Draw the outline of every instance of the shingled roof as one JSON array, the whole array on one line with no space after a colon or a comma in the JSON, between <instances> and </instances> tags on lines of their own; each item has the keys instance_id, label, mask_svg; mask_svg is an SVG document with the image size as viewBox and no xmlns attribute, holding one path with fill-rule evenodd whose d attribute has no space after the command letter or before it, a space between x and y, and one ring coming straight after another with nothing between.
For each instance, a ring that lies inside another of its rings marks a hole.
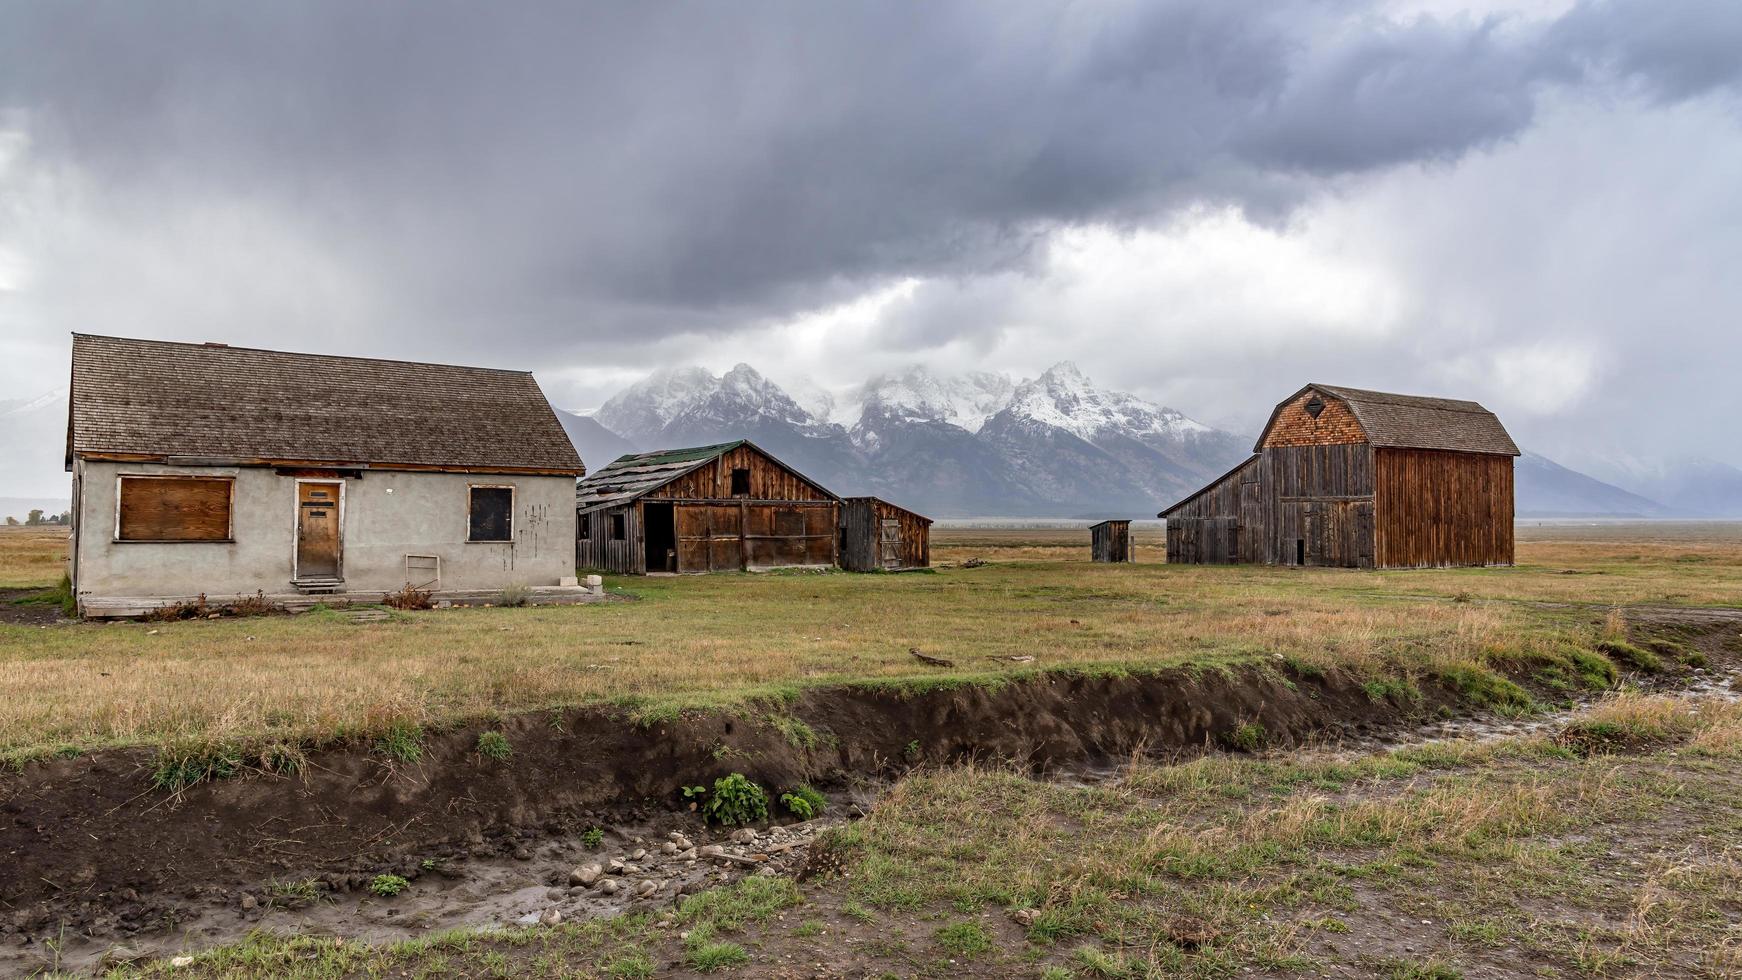
<instances>
[{"instance_id":1,"label":"shingled roof","mask_svg":"<svg viewBox=\"0 0 1742 980\"><path fill-rule=\"evenodd\" d=\"M656 451L623 455L577 484L577 508L584 510L611 505L634 499L671 481L744 444L746 439L732 442L689 448Z\"/></svg>"},{"instance_id":2,"label":"shingled roof","mask_svg":"<svg viewBox=\"0 0 1742 980\"><path fill-rule=\"evenodd\" d=\"M1280 402L1259 436L1255 450L1261 450L1272 426L1283 408L1311 389L1346 403L1374 447L1430 449L1520 456L1520 451L1493 412L1472 401L1390 393L1314 383L1307 386Z\"/></svg>"},{"instance_id":3,"label":"shingled roof","mask_svg":"<svg viewBox=\"0 0 1742 980\"><path fill-rule=\"evenodd\" d=\"M74 334L67 456L108 454L153 459L194 458L269 463L321 463L481 472L585 473L583 463L532 375L528 372Z\"/></svg>"}]
</instances>

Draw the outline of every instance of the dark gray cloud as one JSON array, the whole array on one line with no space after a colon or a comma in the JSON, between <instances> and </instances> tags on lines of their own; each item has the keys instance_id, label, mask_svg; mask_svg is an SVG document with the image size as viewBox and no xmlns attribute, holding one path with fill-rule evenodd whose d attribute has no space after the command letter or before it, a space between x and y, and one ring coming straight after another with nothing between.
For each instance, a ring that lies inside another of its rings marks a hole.
<instances>
[{"instance_id":1,"label":"dark gray cloud","mask_svg":"<svg viewBox=\"0 0 1742 980\"><path fill-rule=\"evenodd\" d=\"M592 363L628 367L672 356L672 337L730 338L911 276L963 286L893 325L892 346L928 348L959 338L984 347L1024 294L1005 285L1045 273L1056 234L1080 226L1153 229L1189 208L1230 206L1272 226L1354 181L1414 162L1447 166L1528 134L1556 92L1669 104L1732 96L1742 74L1742 4L1715 0L1582 2L1559 17L1395 15L1387 4L1293 0L1176 0L1062 4L954 3L115 3L16 2L0 7L0 138L22 135L10 158L0 142L0 331L58 345L68 328L223 339L548 367Z\"/></svg>"},{"instance_id":2,"label":"dark gray cloud","mask_svg":"<svg viewBox=\"0 0 1742 980\"><path fill-rule=\"evenodd\" d=\"M1538 85L1610 73L1679 99L1736 79L1736 4L1589 3L1554 24L1509 31L1500 19L1385 20L1357 4L1178 1L1098 4L423 4L12 4L0 16L0 101L26 120L34 159L76 167L125 208L236 200L293 221L347 267L365 269L405 318L381 329L447 333L458 343L484 323L503 324L529 347L637 333L719 330L826 301L892 276L973 274L1025 264L1052 228L1078 222L1148 223L1184 202L1222 201L1273 214L1311 190L1298 175L1341 176L1410 161L1448 159L1514 135L1531 123Z\"/></svg>"}]
</instances>

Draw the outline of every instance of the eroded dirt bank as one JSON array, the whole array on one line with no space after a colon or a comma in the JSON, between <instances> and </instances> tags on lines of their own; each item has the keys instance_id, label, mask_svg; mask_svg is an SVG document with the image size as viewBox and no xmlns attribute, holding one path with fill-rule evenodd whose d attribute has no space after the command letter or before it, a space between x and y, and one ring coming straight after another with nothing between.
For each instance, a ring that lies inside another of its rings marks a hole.
<instances>
[{"instance_id":1,"label":"eroded dirt bank","mask_svg":"<svg viewBox=\"0 0 1742 980\"><path fill-rule=\"evenodd\" d=\"M1178 668L1146 674L1093 676L1045 674L995 685L830 688L807 691L792 703L756 705L726 713L698 712L644 727L620 711L593 708L530 714L426 735L417 764L394 764L366 743L322 750L294 777L260 774L196 785L175 799L148 786L155 753L128 750L41 763L0 779L0 949L0 971L42 962L42 949L96 951L167 934L213 916L259 917L271 882L314 880L331 893L361 892L375 873L448 877L463 863L537 863L536 880L578 859L572 841L590 827L610 828L606 849L655 848L673 831L714 840L679 804L681 788L736 770L777 791L805 781L835 786L912 767L971 759L1014 760L1041 769L1100 765L1138 752L1175 753L1257 737L1272 747L1330 738L1366 741L1463 708L1453 690L1429 685L1415 699L1375 695L1350 674L1290 671L1281 663L1224 670ZM677 871L646 901L661 902L718 870L704 864L698 875ZM478 754L478 734L487 729L505 733L513 752L506 762ZM1701 633L1709 657L1735 659L1727 643L1733 623Z\"/></svg>"}]
</instances>

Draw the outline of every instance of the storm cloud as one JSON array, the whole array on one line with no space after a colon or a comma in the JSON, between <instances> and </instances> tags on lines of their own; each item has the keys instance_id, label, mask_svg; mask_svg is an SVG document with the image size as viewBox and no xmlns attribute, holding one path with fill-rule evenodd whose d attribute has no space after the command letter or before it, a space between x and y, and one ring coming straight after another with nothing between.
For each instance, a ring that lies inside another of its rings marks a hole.
<instances>
[{"instance_id":1,"label":"storm cloud","mask_svg":"<svg viewBox=\"0 0 1742 980\"><path fill-rule=\"evenodd\" d=\"M1293 235L1331 204L1351 223L1379 213L1364 195L1424 172L1446 178L1475 157L1507 152L1580 105L1619 105L1636 115L1700 105L1706 124L1733 141L1742 57L1742 6L1731 2L1586 2L1547 14L1409 9L1397 4L1180 0L1142 3L373 4L13 3L0 10L0 332L12 366L3 383L28 396L72 329L525 366L630 371L697 351L828 374L773 345L795 321L910 283L855 357L926 360L930 351L989 350L1043 312L1068 329L1080 314L1055 276L1087 234L1099 243L1230 221L1246 236ZM1181 364L1112 379L1153 393L1203 396ZM1420 301L1445 285L1406 262L1392 285ZM1527 324L1514 347L1570 350L1565 334ZM1367 380L1412 348L1407 341L1367 349ZM1399 247L1412 248L1410 218L1390 213Z\"/></svg>"}]
</instances>

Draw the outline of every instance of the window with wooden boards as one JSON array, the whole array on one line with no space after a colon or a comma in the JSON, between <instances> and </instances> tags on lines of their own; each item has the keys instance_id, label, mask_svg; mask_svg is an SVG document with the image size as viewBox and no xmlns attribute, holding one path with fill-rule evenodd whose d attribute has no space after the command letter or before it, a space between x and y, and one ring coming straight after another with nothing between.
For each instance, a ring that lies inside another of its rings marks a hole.
<instances>
[{"instance_id":1,"label":"window with wooden boards","mask_svg":"<svg viewBox=\"0 0 1742 980\"><path fill-rule=\"evenodd\" d=\"M468 542L496 542L512 540L513 487L496 486L470 486Z\"/></svg>"},{"instance_id":2,"label":"window with wooden boards","mask_svg":"<svg viewBox=\"0 0 1742 980\"><path fill-rule=\"evenodd\" d=\"M234 479L229 477L119 476L116 541L179 542L226 541L232 538L232 510Z\"/></svg>"}]
</instances>

